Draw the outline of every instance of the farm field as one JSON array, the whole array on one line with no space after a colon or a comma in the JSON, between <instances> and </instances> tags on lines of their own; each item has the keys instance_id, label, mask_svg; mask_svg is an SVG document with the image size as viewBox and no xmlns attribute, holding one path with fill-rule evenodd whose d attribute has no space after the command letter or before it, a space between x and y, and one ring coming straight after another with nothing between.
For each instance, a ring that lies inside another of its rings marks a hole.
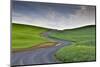
<instances>
[{"instance_id":1,"label":"farm field","mask_svg":"<svg viewBox=\"0 0 100 67\"><path fill-rule=\"evenodd\" d=\"M42 33L48 31L48 29L44 28L37 27L28 25L18 24L12 23L12 48L15 49L29 48L35 46L43 45L45 43L49 44L47 45L52 45L53 43L44 37L43 38Z\"/></svg>"},{"instance_id":2,"label":"farm field","mask_svg":"<svg viewBox=\"0 0 100 67\"><path fill-rule=\"evenodd\" d=\"M90 61L94 61L96 60L96 56L94 55L96 55L95 51L96 47L94 46L96 46L95 41L96 43L95 38L95 25L87 26L73 29L69 29L60 31L56 30L52 30L45 28L38 27L34 26L19 24L12 23L12 48L14 51L30 51L28 50L23 50L26 49L30 49L32 46L37 49L37 46L43 47L50 46L51 46L53 47L52 48L48 48L44 49L45 50L38 49L38 51L34 51L33 48L32 48L33 54L33 55L37 55L36 59L37 58L39 61L38 57L39 58L38 54L36 54L33 52L40 52L42 58L42 55L46 55L46 53L44 53L44 50L49 54L47 57L47 59L49 59L49 55L52 55L53 53L50 52L48 52L53 50L54 53L53 57L54 56L57 60L60 60L62 62L77 62ZM61 44L57 46L53 46L52 45L57 45L56 41L57 42L59 43L57 44ZM69 44L68 46L68 41L69 42L72 42L70 43ZM23 56L24 54L24 52L22 52ZM26 56L28 52L25 54ZM45 35L42 34L45 33ZM19 55L21 54L19 53L18 53ZM53 58L51 57L50 57L51 59ZM53 59L52 61L54 61Z\"/></svg>"},{"instance_id":3,"label":"farm field","mask_svg":"<svg viewBox=\"0 0 100 67\"><path fill-rule=\"evenodd\" d=\"M60 39L64 39L70 41L72 41L72 44L70 46L66 46L62 48L56 52L55 57L59 60L63 62L74 62L89 61L95 61L96 60L95 51L96 47L94 46L96 45L95 42L95 25L91 25L91 26L82 27L74 29L67 30L61 31L57 31L56 33L52 33L51 36L51 37L55 37Z\"/></svg>"}]
</instances>

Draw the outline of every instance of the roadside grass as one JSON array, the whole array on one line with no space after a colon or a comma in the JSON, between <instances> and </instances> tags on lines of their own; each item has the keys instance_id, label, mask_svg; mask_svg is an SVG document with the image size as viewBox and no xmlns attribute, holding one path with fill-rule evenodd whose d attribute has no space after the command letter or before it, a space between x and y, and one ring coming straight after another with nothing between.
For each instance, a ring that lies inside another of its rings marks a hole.
<instances>
[{"instance_id":1,"label":"roadside grass","mask_svg":"<svg viewBox=\"0 0 100 67\"><path fill-rule=\"evenodd\" d=\"M56 52L55 56L57 59L62 61L63 62L72 62L87 61L92 61L96 60L95 51L95 47L96 49L95 44L96 46L95 41L95 25L90 25L92 26L80 27L82 28L72 29L68 30L60 31L57 32L52 34L51 37L54 37L62 39L68 40L73 42L71 46L66 46L57 51L57 54Z\"/></svg>"},{"instance_id":2,"label":"roadside grass","mask_svg":"<svg viewBox=\"0 0 100 67\"><path fill-rule=\"evenodd\" d=\"M42 33L47 31L49 30L44 28L27 25L19 24L12 23L12 48L15 49L24 48L28 48L33 46L37 46L41 44L41 43L51 42L49 40L42 36L41 35ZM42 45L43 45L44 44L42 44Z\"/></svg>"},{"instance_id":3,"label":"roadside grass","mask_svg":"<svg viewBox=\"0 0 100 67\"><path fill-rule=\"evenodd\" d=\"M95 51L95 47L89 46L90 47L86 46L82 46L78 45L79 46L75 45L72 45L74 46L65 47L61 48L56 54L57 55L55 55L57 59L63 62L80 62L85 61L83 62L88 61L95 61L96 60Z\"/></svg>"}]
</instances>

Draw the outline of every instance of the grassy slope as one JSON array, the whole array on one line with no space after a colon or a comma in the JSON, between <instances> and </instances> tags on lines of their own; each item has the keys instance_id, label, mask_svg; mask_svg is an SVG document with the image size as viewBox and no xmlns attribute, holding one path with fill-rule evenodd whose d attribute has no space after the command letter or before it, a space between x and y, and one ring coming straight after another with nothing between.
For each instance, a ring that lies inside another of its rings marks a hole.
<instances>
[{"instance_id":1,"label":"grassy slope","mask_svg":"<svg viewBox=\"0 0 100 67\"><path fill-rule=\"evenodd\" d=\"M50 42L48 40L41 36L41 32L42 33L48 30L49 29L41 28L33 26L26 25L18 24L13 23L12 26L12 48L26 48L31 47L37 45L41 44L39 43Z\"/></svg>"},{"instance_id":2,"label":"grassy slope","mask_svg":"<svg viewBox=\"0 0 100 67\"><path fill-rule=\"evenodd\" d=\"M73 41L72 45L68 47L68 46L62 48L57 52L55 56L57 56L55 57L63 62L71 62L86 61L91 61L95 60L95 26L86 26L88 27L84 27L70 30L65 30L61 32L59 31L55 33L52 34L52 37L60 38L63 39Z\"/></svg>"}]
</instances>

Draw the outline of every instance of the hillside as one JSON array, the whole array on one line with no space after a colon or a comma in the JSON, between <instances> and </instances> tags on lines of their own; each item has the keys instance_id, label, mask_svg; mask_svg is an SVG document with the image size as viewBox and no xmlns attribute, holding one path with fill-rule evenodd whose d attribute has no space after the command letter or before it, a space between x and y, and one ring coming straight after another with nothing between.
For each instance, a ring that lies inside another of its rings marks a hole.
<instances>
[{"instance_id":1,"label":"hillside","mask_svg":"<svg viewBox=\"0 0 100 67\"><path fill-rule=\"evenodd\" d=\"M29 48L35 46L44 45L42 44L46 43L50 44L52 42L50 41L44 37L43 38L42 33L47 31L49 30L45 28L32 26L28 25L18 24L12 23L12 48L15 49Z\"/></svg>"},{"instance_id":2,"label":"hillside","mask_svg":"<svg viewBox=\"0 0 100 67\"><path fill-rule=\"evenodd\" d=\"M61 31L57 31L56 33L52 33L51 37L62 39L68 40L72 42L73 43L69 46L66 46L57 51L57 54L56 52L55 57L59 60L63 62L73 62L88 61L92 61L96 60L96 58L95 54L96 56L95 51L96 47L94 46L96 45L95 38L95 34L96 34L95 30L96 32L95 25L90 25L92 26L87 26L74 29L67 30Z\"/></svg>"}]
</instances>

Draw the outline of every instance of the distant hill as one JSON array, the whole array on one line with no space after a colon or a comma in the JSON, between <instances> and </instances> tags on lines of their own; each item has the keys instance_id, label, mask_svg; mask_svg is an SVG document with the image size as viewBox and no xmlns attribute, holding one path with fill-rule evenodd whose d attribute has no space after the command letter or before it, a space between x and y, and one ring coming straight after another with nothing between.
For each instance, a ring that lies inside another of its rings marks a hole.
<instances>
[{"instance_id":1,"label":"distant hill","mask_svg":"<svg viewBox=\"0 0 100 67\"><path fill-rule=\"evenodd\" d=\"M69 30L73 30L78 29L87 28L96 27L96 25L86 25L88 26L84 26L76 28L70 29L65 29L61 31Z\"/></svg>"}]
</instances>

